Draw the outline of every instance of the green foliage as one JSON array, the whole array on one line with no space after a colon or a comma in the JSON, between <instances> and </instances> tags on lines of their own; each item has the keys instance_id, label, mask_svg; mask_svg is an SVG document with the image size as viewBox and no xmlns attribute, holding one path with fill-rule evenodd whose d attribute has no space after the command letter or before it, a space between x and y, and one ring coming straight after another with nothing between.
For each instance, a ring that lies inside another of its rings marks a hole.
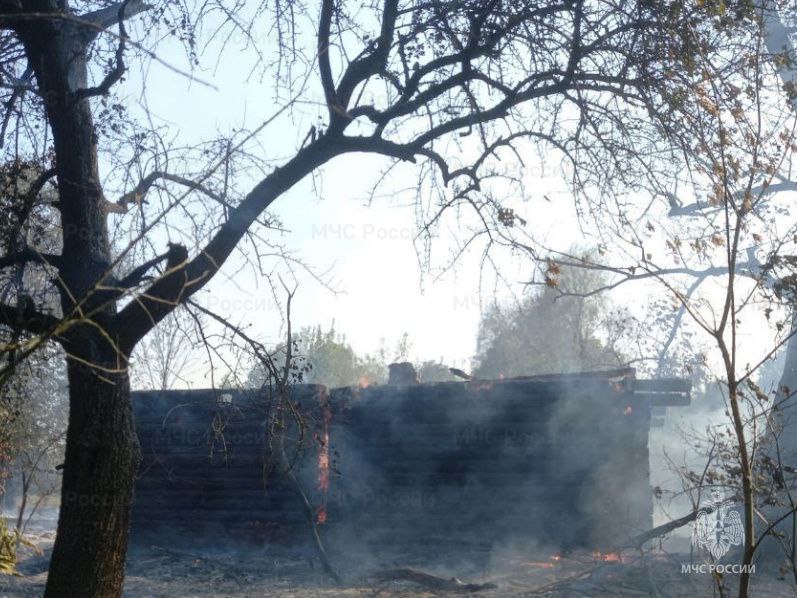
<instances>
[{"instance_id":1,"label":"green foliage","mask_svg":"<svg viewBox=\"0 0 797 598\"><path fill-rule=\"evenodd\" d=\"M304 374L300 382L323 384L331 388L361 384L385 383L387 376L387 354L383 347L377 354L357 355L344 336L336 331L333 324L327 331L323 331L320 326L313 328L302 328L294 338L296 361L301 361ZM248 383L253 386L259 386L264 380L262 367L258 365L250 373ZM276 347L272 353L278 355L284 354L284 347Z\"/></svg>"},{"instance_id":2,"label":"green foliage","mask_svg":"<svg viewBox=\"0 0 797 598\"><path fill-rule=\"evenodd\" d=\"M9 529L4 518L0 516L0 574L13 575L19 575L16 569L18 562L18 548L20 545L25 546L33 550L37 554L41 555L42 551L35 544L24 538L18 529Z\"/></svg>"},{"instance_id":3,"label":"green foliage","mask_svg":"<svg viewBox=\"0 0 797 598\"><path fill-rule=\"evenodd\" d=\"M599 296L584 296L602 283L599 275L591 271L573 268L560 271L557 265L555 278L540 291L524 299L520 304L507 307L495 305L486 311L480 324L475 373L479 378L491 378L615 368L623 361L605 334L606 300Z\"/></svg>"},{"instance_id":4,"label":"green foliage","mask_svg":"<svg viewBox=\"0 0 797 598\"><path fill-rule=\"evenodd\" d=\"M333 324L325 333L319 326L314 329L304 329L299 333L301 349L311 368L307 381L324 384L330 387L336 387L368 383L378 383L386 381L386 358L384 349L375 355L357 355L344 336L336 331Z\"/></svg>"},{"instance_id":5,"label":"green foliage","mask_svg":"<svg viewBox=\"0 0 797 598\"><path fill-rule=\"evenodd\" d=\"M10 464L18 453L24 437L25 417L23 413L24 397L24 379L16 373L5 381L0 388L0 495L5 493L5 482L11 474Z\"/></svg>"},{"instance_id":6,"label":"green foliage","mask_svg":"<svg viewBox=\"0 0 797 598\"><path fill-rule=\"evenodd\" d=\"M449 369L449 366L444 363L442 358L438 361L425 361L415 366L421 381L425 383L430 382L435 382L458 381L460 379L452 375Z\"/></svg>"},{"instance_id":7,"label":"green foliage","mask_svg":"<svg viewBox=\"0 0 797 598\"><path fill-rule=\"evenodd\" d=\"M0 517L0 574L12 575L17 574L16 570L17 558L17 545L20 538L18 530L11 530L8 528L4 518Z\"/></svg>"},{"instance_id":8,"label":"green foliage","mask_svg":"<svg viewBox=\"0 0 797 598\"><path fill-rule=\"evenodd\" d=\"M361 385L383 384L387 382L388 364L395 362L412 361L410 357L412 343L408 335L404 333L391 352L383 344L375 354L357 354L348 342L344 334L338 332L333 323L327 331L323 331L320 326L302 328L294 338L294 351L296 366L303 371L302 377L294 382L318 383L332 388ZM442 357L437 361L429 360L414 364L422 382L437 382L458 380L451 374ZM250 373L247 382L252 387L260 386L265 379L261 365L256 365ZM284 355L284 346L277 346L272 351L278 363L280 355Z\"/></svg>"},{"instance_id":9,"label":"green foliage","mask_svg":"<svg viewBox=\"0 0 797 598\"><path fill-rule=\"evenodd\" d=\"M12 375L5 380L0 391L0 496L15 489L13 484L7 490L5 482L9 478L13 479L24 473L34 480L29 489L38 496L46 488L49 495L60 485L60 476L54 472L55 465L63 461L64 441L63 437L68 417L65 374L58 350L52 346L45 346L16 366ZM12 504L19 497L9 495Z\"/></svg>"},{"instance_id":10,"label":"green foliage","mask_svg":"<svg viewBox=\"0 0 797 598\"><path fill-rule=\"evenodd\" d=\"M10 461L13 451L15 433L19 412L11 406L0 400L0 496L4 493L5 488L4 483L9 474L6 464Z\"/></svg>"}]
</instances>

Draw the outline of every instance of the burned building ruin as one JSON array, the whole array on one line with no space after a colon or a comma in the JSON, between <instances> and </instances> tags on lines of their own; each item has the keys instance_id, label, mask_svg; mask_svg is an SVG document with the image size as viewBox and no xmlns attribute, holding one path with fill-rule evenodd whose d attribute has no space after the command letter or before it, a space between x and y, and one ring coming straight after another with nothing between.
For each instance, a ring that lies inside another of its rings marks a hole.
<instances>
[{"instance_id":1,"label":"burned building ruin","mask_svg":"<svg viewBox=\"0 0 797 598\"><path fill-rule=\"evenodd\" d=\"M689 404L690 384L680 379L637 380L633 368L604 372L421 384L396 384L332 389L310 384L292 386L291 399L303 421L284 433L294 483L273 463L267 425L271 405L260 390L201 390L134 393L135 412L143 459L137 482L133 514L133 539L171 527L187 539L212 531L254 541L287 541L305 536L309 516L328 534L343 532L376 543L478 537L485 541L530 540L563 548L605 546L651 527L653 506L648 445L652 409Z\"/></svg>"}]
</instances>

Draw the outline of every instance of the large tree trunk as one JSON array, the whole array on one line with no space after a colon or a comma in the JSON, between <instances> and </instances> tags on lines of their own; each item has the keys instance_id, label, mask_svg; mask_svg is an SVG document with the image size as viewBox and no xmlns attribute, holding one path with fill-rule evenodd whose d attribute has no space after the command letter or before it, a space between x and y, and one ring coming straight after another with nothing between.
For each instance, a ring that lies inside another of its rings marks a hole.
<instances>
[{"instance_id":1,"label":"large tree trunk","mask_svg":"<svg viewBox=\"0 0 797 598\"><path fill-rule=\"evenodd\" d=\"M114 298L99 291L100 285L112 286L111 255L97 156L97 139L90 104L86 95L88 46L97 32L72 19L32 19L19 25L19 32L38 83L53 138L63 240L58 282L63 314L75 324L59 337L67 354L70 407L59 522L46 590L46 597L114 597L121 596L134 482L139 460L138 444L133 422L127 366L128 351L120 350ZM58 13L67 5L59 0L37 0L37 13Z\"/></svg>"},{"instance_id":2,"label":"large tree trunk","mask_svg":"<svg viewBox=\"0 0 797 598\"><path fill-rule=\"evenodd\" d=\"M58 530L50 568L45 596L71 598L82 597L113 597L121 595L134 481L139 461L139 450L133 420L127 372L114 373L87 366L70 358L68 366L70 413ZM93 364L114 364L116 359L107 360L96 354Z\"/></svg>"}]
</instances>

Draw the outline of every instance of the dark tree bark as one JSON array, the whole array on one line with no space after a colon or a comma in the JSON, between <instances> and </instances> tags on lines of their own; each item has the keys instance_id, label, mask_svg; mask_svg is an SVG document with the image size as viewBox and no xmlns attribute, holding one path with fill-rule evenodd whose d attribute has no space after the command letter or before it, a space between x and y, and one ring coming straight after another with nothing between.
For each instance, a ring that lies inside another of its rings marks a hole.
<instances>
[{"instance_id":1,"label":"dark tree bark","mask_svg":"<svg viewBox=\"0 0 797 598\"><path fill-rule=\"evenodd\" d=\"M90 596L95 597L120 596L122 588L134 481L139 461L138 443L134 427L130 398L130 388L127 373L110 374L97 371L96 365L109 355L94 354L92 367L70 360L68 371L70 398L70 412L58 529L45 596L62 597Z\"/></svg>"},{"instance_id":2,"label":"dark tree bark","mask_svg":"<svg viewBox=\"0 0 797 598\"><path fill-rule=\"evenodd\" d=\"M116 596L121 594L134 480L139 460L138 444L133 422L126 354L118 350L114 328L115 305L96 292L97 287L108 281L111 262L103 194L99 184L95 131L89 99L78 92L87 86L87 46L94 33L78 23L56 20L21 23L18 28L42 95L53 136L63 237L58 286L64 315L77 321L60 339L67 353L70 408L58 530L46 590L47 597ZM43 12L58 12L57 3L41 1L35 8Z\"/></svg>"}]
</instances>

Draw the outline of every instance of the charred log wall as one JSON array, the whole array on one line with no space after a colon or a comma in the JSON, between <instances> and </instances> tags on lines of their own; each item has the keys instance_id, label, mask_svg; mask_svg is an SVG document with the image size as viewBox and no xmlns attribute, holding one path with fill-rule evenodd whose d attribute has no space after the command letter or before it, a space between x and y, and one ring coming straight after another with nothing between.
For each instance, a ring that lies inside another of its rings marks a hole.
<instances>
[{"instance_id":1,"label":"charred log wall","mask_svg":"<svg viewBox=\"0 0 797 598\"><path fill-rule=\"evenodd\" d=\"M133 538L166 537L171 531L187 541L233 534L240 539L278 539L295 537L296 528L306 526L306 518L293 486L275 472L279 469L270 446L267 421L275 403L264 392L221 390L134 392L136 423L142 454L142 461L136 485L133 510ZM293 399L303 415L300 426L294 420L284 445L286 455L303 485L313 490L319 430L324 424L322 409L327 397L325 386L301 385L293 388ZM313 462L312 471L305 466Z\"/></svg>"},{"instance_id":2,"label":"charred log wall","mask_svg":"<svg viewBox=\"0 0 797 598\"><path fill-rule=\"evenodd\" d=\"M554 379L453 383L411 387L379 387L350 391L349 408L332 430L332 447L341 455L339 477L333 478L328 504L330 520L350 520L365 533L401 541L403 533L409 538L481 538L487 541L528 538L560 547L605 545L651 526L652 503L648 458L649 406L635 395L629 381L620 383L611 379L568 376ZM340 390L334 398L343 404Z\"/></svg>"},{"instance_id":3,"label":"charred log wall","mask_svg":"<svg viewBox=\"0 0 797 598\"><path fill-rule=\"evenodd\" d=\"M516 537L561 547L582 546L598 547L650 527L652 510L648 444L651 405L662 394L626 375L575 375L506 380L336 389L327 394L322 386L295 386L295 399L305 414L306 427L295 444L296 474L329 532L340 531L379 542L480 538L488 543ZM223 390L135 394L137 424L144 457L134 506L134 536L167 524L191 536L202 530L230 530L256 538L306 538L305 513L291 486L264 468L264 400L253 392L232 392L232 405L217 401ZM684 384L678 383L665 396L684 402Z\"/></svg>"}]
</instances>

